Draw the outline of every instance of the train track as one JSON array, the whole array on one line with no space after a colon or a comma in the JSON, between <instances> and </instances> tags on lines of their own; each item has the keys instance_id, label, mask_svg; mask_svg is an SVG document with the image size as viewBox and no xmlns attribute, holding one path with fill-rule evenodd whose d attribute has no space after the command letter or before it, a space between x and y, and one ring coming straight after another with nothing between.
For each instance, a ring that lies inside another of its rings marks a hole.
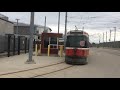
<instances>
[{"instance_id":1,"label":"train track","mask_svg":"<svg viewBox=\"0 0 120 90\"><path fill-rule=\"evenodd\" d=\"M12 78L9 76L13 75L17 77L14 78L18 77L19 78L33 78L45 75L53 73L67 69L73 67L73 65L69 65L64 62L60 62L58 63L57 63L45 66L33 68L32 69L28 69L19 71L6 73L2 74L0 74L0 78L6 78L6 76L10 78Z\"/></svg>"}]
</instances>

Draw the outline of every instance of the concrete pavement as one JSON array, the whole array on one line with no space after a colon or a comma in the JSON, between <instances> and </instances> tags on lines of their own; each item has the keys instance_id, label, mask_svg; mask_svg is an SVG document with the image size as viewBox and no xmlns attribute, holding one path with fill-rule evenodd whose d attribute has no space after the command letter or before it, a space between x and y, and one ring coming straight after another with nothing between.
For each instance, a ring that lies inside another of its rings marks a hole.
<instances>
[{"instance_id":1,"label":"concrete pavement","mask_svg":"<svg viewBox=\"0 0 120 90\"><path fill-rule=\"evenodd\" d=\"M119 50L115 50L99 48L91 48L90 51L90 55L88 59L88 64L86 65L76 65L67 69L60 71L45 75L43 75L36 78L120 78L120 52ZM34 60L35 60L36 64L25 64L25 62L28 58L28 54L22 54L18 56L18 55L12 57L0 58L0 73L4 73L14 71L28 69L35 67L44 66L60 62L64 61L64 57L56 57L50 56L52 57L44 56L33 56ZM18 77L16 78L26 77L30 77L33 75L30 73L37 74L44 73L51 70L66 66L66 64L62 65L64 66L59 65L59 66L52 67L47 69L36 71L38 70L32 71L31 71L28 73L24 72L19 74L13 75L5 76L3 77L13 78Z\"/></svg>"},{"instance_id":2,"label":"concrete pavement","mask_svg":"<svg viewBox=\"0 0 120 90\"><path fill-rule=\"evenodd\" d=\"M40 67L48 65L53 64L64 61L64 57L59 57L49 56L51 57L45 56L33 56L34 61L35 59L36 64L25 64L25 62L26 62L28 58L28 54L20 54L22 55L17 55L9 57L0 58L0 74L11 72L16 71L22 70L29 69L37 67Z\"/></svg>"},{"instance_id":3,"label":"concrete pavement","mask_svg":"<svg viewBox=\"0 0 120 90\"><path fill-rule=\"evenodd\" d=\"M43 75L44 78L120 78L120 56L119 56L120 54L118 50L113 50L113 51L108 49L96 48L91 48L90 51L90 55L88 59L88 63L87 65L83 65L75 66L65 70L59 72L51 73L53 74ZM112 52L114 53L111 53Z\"/></svg>"}]
</instances>

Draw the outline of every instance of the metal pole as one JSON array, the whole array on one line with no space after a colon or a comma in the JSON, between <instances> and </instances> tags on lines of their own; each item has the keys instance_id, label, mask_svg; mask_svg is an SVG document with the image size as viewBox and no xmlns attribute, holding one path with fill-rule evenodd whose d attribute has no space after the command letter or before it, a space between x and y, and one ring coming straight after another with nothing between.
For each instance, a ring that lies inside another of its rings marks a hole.
<instances>
[{"instance_id":1,"label":"metal pole","mask_svg":"<svg viewBox=\"0 0 120 90\"><path fill-rule=\"evenodd\" d=\"M107 42L107 30L106 32L106 44Z\"/></svg>"},{"instance_id":2,"label":"metal pole","mask_svg":"<svg viewBox=\"0 0 120 90\"><path fill-rule=\"evenodd\" d=\"M84 31L84 27L82 27L83 32Z\"/></svg>"},{"instance_id":3,"label":"metal pole","mask_svg":"<svg viewBox=\"0 0 120 90\"><path fill-rule=\"evenodd\" d=\"M110 34L109 43L109 47L111 47L111 31L110 29Z\"/></svg>"},{"instance_id":4,"label":"metal pole","mask_svg":"<svg viewBox=\"0 0 120 90\"><path fill-rule=\"evenodd\" d=\"M30 36L29 49L29 59L25 62L28 64L30 64L35 63L33 59L32 60L33 50L33 38L34 26L34 12L31 12L31 16L30 25Z\"/></svg>"},{"instance_id":5,"label":"metal pole","mask_svg":"<svg viewBox=\"0 0 120 90\"><path fill-rule=\"evenodd\" d=\"M27 43L27 37L25 37L25 52L26 54L26 49L27 45L26 47Z\"/></svg>"},{"instance_id":6,"label":"metal pole","mask_svg":"<svg viewBox=\"0 0 120 90\"><path fill-rule=\"evenodd\" d=\"M116 27L114 27L114 47L115 47L116 35Z\"/></svg>"},{"instance_id":7,"label":"metal pole","mask_svg":"<svg viewBox=\"0 0 120 90\"><path fill-rule=\"evenodd\" d=\"M65 27L64 40L64 52L65 50L66 43L66 39L67 27L67 13L66 11L65 20Z\"/></svg>"},{"instance_id":8,"label":"metal pole","mask_svg":"<svg viewBox=\"0 0 120 90\"><path fill-rule=\"evenodd\" d=\"M11 36L9 34L8 36L8 51L7 49L8 53L8 57L10 57L10 44L11 46L10 41Z\"/></svg>"},{"instance_id":9,"label":"metal pole","mask_svg":"<svg viewBox=\"0 0 120 90\"><path fill-rule=\"evenodd\" d=\"M59 35L59 31L60 23L60 13L59 11L58 20L58 33Z\"/></svg>"},{"instance_id":10,"label":"metal pole","mask_svg":"<svg viewBox=\"0 0 120 90\"><path fill-rule=\"evenodd\" d=\"M111 41L111 29L110 32L110 37L109 41Z\"/></svg>"},{"instance_id":11,"label":"metal pole","mask_svg":"<svg viewBox=\"0 0 120 90\"><path fill-rule=\"evenodd\" d=\"M46 17L45 15L45 20L44 31L46 30Z\"/></svg>"},{"instance_id":12,"label":"metal pole","mask_svg":"<svg viewBox=\"0 0 120 90\"><path fill-rule=\"evenodd\" d=\"M99 36L99 45L100 43L100 34Z\"/></svg>"},{"instance_id":13,"label":"metal pole","mask_svg":"<svg viewBox=\"0 0 120 90\"><path fill-rule=\"evenodd\" d=\"M114 43L116 39L116 27L114 27Z\"/></svg>"},{"instance_id":14,"label":"metal pole","mask_svg":"<svg viewBox=\"0 0 120 90\"><path fill-rule=\"evenodd\" d=\"M16 19L17 21L17 30L16 34L20 33L18 31L18 21L21 19Z\"/></svg>"},{"instance_id":15,"label":"metal pole","mask_svg":"<svg viewBox=\"0 0 120 90\"><path fill-rule=\"evenodd\" d=\"M103 48L104 46L104 32L103 34Z\"/></svg>"},{"instance_id":16,"label":"metal pole","mask_svg":"<svg viewBox=\"0 0 120 90\"><path fill-rule=\"evenodd\" d=\"M20 55L20 36L18 36L18 55Z\"/></svg>"},{"instance_id":17,"label":"metal pole","mask_svg":"<svg viewBox=\"0 0 120 90\"><path fill-rule=\"evenodd\" d=\"M13 55L15 55L15 34L13 37Z\"/></svg>"},{"instance_id":18,"label":"metal pole","mask_svg":"<svg viewBox=\"0 0 120 90\"><path fill-rule=\"evenodd\" d=\"M99 37L99 48L100 46L100 35L98 35Z\"/></svg>"},{"instance_id":19,"label":"metal pole","mask_svg":"<svg viewBox=\"0 0 120 90\"><path fill-rule=\"evenodd\" d=\"M59 34L60 22L60 11L58 14L58 34ZM59 36L57 39L57 48L58 50L59 40Z\"/></svg>"}]
</instances>

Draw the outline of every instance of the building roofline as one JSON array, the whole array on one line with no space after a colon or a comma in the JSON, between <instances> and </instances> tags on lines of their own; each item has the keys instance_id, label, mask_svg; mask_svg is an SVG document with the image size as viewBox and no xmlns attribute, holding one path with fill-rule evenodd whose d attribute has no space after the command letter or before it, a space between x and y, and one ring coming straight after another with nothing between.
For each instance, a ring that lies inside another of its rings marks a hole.
<instances>
[{"instance_id":1,"label":"building roofline","mask_svg":"<svg viewBox=\"0 0 120 90\"><path fill-rule=\"evenodd\" d=\"M0 17L1 20L14 24L12 21L6 20Z\"/></svg>"}]
</instances>

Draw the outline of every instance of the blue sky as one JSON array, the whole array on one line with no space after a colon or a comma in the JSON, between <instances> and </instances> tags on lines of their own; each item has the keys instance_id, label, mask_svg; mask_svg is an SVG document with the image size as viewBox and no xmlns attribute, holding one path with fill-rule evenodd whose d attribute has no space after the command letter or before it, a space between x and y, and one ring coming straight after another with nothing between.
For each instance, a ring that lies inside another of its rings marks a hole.
<instances>
[{"instance_id":1,"label":"blue sky","mask_svg":"<svg viewBox=\"0 0 120 90\"><path fill-rule=\"evenodd\" d=\"M101 42L103 41L102 38L102 34L106 32L107 30L108 34L108 40L109 38L109 30L112 29L113 31L113 27L117 27L117 39L115 40L120 40L120 31L119 33L120 29L120 12L68 12L68 20L67 27L68 31L72 29L75 29L75 24L79 29L83 29L81 28L84 27L84 30L88 32L91 36L90 38L92 43L92 41L98 42L98 33L101 34ZM35 12L35 24L42 25L44 25L44 18L46 15L47 19L47 26L51 28L54 31L52 32L57 32L58 28L58 12ZM9 17L9 20L13 21L17 21L15 20L16 18L20 19L19 22L30 23L30 12L0 12L0 13ZM64 26L65 22L65 12L61 12L60 27L60 32L63 33L64 33L65 25ZM112 32L112 37L114 37L114 32ZM113 41L113 38L112 39Z\"/></svg>"}]
</instances>

